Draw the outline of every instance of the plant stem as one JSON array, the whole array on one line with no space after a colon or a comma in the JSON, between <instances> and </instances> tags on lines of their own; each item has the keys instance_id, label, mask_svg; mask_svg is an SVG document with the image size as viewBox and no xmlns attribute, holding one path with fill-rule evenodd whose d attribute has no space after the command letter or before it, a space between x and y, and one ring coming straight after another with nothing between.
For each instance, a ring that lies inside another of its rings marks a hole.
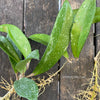
<instances>
[{"instance_id":1,"label":"plant stem","mask_svg":"<svg viewBox=\"0 0 100 100\"><path fill-rule=\"evenodd\" d=\"M28 77L33 77L35 75L32 73L27 76L25 77L30 78Z\"/></svg>"},{"instance_id":2,"label":"plant stem","mask_svg":"<svg viewBox=\"0 0 100 100\"><path fill-rule=\"evenodd\" d=\"M30 61L29 61L26 66L26 70L28 70L29 69Z\"/></svg>"},{"instance_id":3,"label":"plant stem","mask_svg":"<svg viewBox=\"0 0 100 100\"><path fill-rule=\"evenodd\" d=\"M20 79L18 77L18 73L16 73L15 76L16 76L16 80Z\"/></svg>"}]
</instances>

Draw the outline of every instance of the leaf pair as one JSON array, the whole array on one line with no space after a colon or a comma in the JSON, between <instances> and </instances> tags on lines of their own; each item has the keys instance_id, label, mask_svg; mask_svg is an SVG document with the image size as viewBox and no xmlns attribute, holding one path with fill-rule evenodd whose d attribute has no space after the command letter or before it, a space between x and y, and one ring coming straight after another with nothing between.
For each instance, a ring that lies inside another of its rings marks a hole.
<instances>
[{"instance_id":1,"label":"leaf pair","mask_svg":"<svg viewBox=\"0 0 100 100\"><path fill-rule=\"evenodd\" d=\"M9 59L13 68L15 72L19 72L22 73L26 71L26 64L32 59L37 59L38 61L39 57L39 53L38 50L35 50L31 52L30 42L29 44L28 40L21 30L15 26L10 24L2 24L4 25L0 25L0 30L1 32L5 32L8 33L7 37L1 36L0 37L0 47L9 57ZM26 60L22 60L21 55L22 57L22 53L24 55L25 59Z\"/></svg>"},{"instance_id":2,"label":"leaf pair","mask_svg":"<svg viewBox=\"0 0 100 100\"><path fill-rule=\"evenodd\" d=\"M26 58L29 54L31 52L31 48L29 43L26 37L20 29L13 25L9 24L2 24L4 25L0 25L0 30L1 32L5 32L8 33L9 36L14 43L24 56Z\"/></svg>"},{"instance_id":3,"label":"leaf pair","mask_svg":"<svg viewBox=\"0 0 100 100\"><path fill-rule=\"evenodd\" d=\"M77 9L73 10L73 19L75 15L76 16L74 20L73 26L72 28L71 43L72 50L74 57L79 57L80 53L87 38L90 28L90 27L92 23L96 23L96 22L100 21L100 16L99 11L100 13L100 9L98 6L96 9L96 1L94 0L95 1L91 0L93 1L89 1L88 2L86 1L83 3L80 9ZM48 42L49 44L50 36L46 34L34 34L29 37L29 38L35 41L43 44L47 46ZM68 57L68 55L67 50L64 55L67 59ZM92 4L90 3L92 2ZM67 57L66 55L67 53Z\"/></svg>"},{"instance_id":4,"label":"leaf pair","mask_svg":"<svg viewBox=\"0 0 100 100\"><path fill-rule=\"evenodd\" d=\"M17 62L21 60L20 59L13 46L7 38L3 36L0 36L0 49L1 47L4 52L5 50L5 53L8 53L6 54Z\"/></svg>"},{"instance_id":5,"label":"leaf pair","mask_svg":"<svg viewBox=\"0 0 100 100\"><path fill-rule=\"evenodd\" d=\"M41 43L48 46L41 60L34 71L32 72L36 75L40 74L50 69L60 58L64 53L64 52L62 53L61 51L66 51L64 47L62 46L61 48L61 43L63 46L63 43L68 45L69 38L70 32L69 30L71 30L71 46L74 57L79 57L81 51L86 40L92 23L95 15L96 7L96 0L85 0L82 5L78 11L76 9L76 11L74 10L73 16L72 18L67 17L64 12L66 3L69 5L68 1L66 0L63 5L61 11L59 13L57 18L53 29L50 38L48 35L42 34L33 35L29 37L31 39ZM67 18L71 19L70 20L74 20L72 19L75 17L73 24L72 30L71 27L72 22L70 21L71 25L67 20ZM62 37L62 32L65 33L66 33L66 38ZM68 10L71 11L71 10L72 9ZM66 17L66 21L65 18L65 16ZM41 69L41 71L38 70ZM63 20L64 18L64 21L61 20ZM69 23L69 27L68 25ZM67 6L66 7L67 9Z\"/></svg>"},{"instance_id":6,"label":"leaf pair","mask_svg":"<svg viewBox=\"0 0 100 100\"><path fill-rule=\"evenodd\" d=\"M17 72L16 68L15 70L15 66L21 59L21 54L20 56L18 55L16 50L14 46L13 46L11 41L9 41L9 39L3 36L0 36L0 47L8 56L11 63L12 67L15 72Z\"/></svg>"}]
</instances>

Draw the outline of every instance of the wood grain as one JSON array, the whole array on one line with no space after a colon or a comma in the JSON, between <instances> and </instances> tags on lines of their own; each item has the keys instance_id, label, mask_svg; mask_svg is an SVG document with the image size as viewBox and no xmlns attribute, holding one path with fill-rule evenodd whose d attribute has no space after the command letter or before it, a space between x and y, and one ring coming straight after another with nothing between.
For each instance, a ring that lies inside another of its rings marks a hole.
<instances>
[{"instance_id":1,"label":"wood grain","mask_svg":"<svg viewBox=\"0 0 100 100\"><path fill-rule=\"evenodd\" d=\"M71 97L75 94L77 94L75 93L79 90L81 90L85 88L81 86L82 84L87 82L88 78L92 77L91 76L91 72L89 72L93 70L93 63L94 51L93 36L93 31L91 26L91 30L87 40L83 49L82 50L81 55L80 53L80 57L77 61L76 59L73 58L72 53L69 45L68 51L70 55L70 59L73 59L75 60L72 60L72 63L67 63L63 70L61 71L60 78L60 100L75 100ZM73 9L78 8L79 8L81 4L84 1L82 0L70 0L71 5ZM62 57L62 59L60 61L60 65L62 66L64 62L68 61Z\"/></svg>"},{"instance_id":2,"label":"wood grain","mask_svg":"<svg viewBox=\"0 0 100 100\"><path fill-rule=\"evenodd\" d=\"M99 50L100 52L100 23L97 23L96 26L96 52L97 54ZM100 7L100 0L97 0L97 6Z\"/></svg>"},{"instance_id":3,"label":"wood grain","mask_svg":"<svg viewBox=\"0 0 100 100\"><path fill-rule=\"evenodd\" d=\"M96 37L95 38L95 48L96 46L95 50L96 54L100 51L100 23L96 23L95 28L96 29L95 32ZM97 7L100 7L100 0L97 0ZM100 74L100 67L98 70L99 76ZM99 92L98 99L100 99L100 94Z\"/></svg>"}]
</instances>

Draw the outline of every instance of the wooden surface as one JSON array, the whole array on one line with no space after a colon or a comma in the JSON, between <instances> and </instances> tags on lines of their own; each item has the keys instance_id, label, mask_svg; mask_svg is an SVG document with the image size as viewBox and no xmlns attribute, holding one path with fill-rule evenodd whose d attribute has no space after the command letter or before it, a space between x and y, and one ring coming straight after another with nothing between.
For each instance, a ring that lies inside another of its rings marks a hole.
<instances>
[{"instance_id":1,"label":"wooden surface","mask_svg":"<svg viewBox=\"0 0 100 100\"><path fill-rule=\"evenodd\" d=\"M97 23L96 26L96 54L100 49L100 23ZM97 0L97 6L100 7L100 0Z\"/></svg>"},{"instance_id":2,"label":"wooden surface","mask_svg":"<svg viewBox=\"0 0 100 100\"><path fill-rule=\"evenodd\" d=\"M58 0L0 0L0 24L13 24L20 28L24 32L27 37L31 35L31 34L40 33L50 34L52 30L52 28L58 12ZM93 70L93 58L99 50L100 48L100 36L97 36L94 41L93 27L94 29L95 27L95 35L100 34L100 23L97 24L91 27L91 30L89 36L81 53L80 57L78 61L74 60L72 60L72 64L68 63L66 65L62 71L54 78L54 82L49 86L46 87L46 92L45 90L44 94L39 97L39 100L73 100L72 96L79 90L84 89L84 87L80 86L84 83L86 83L91 76L91 72L89 72ZM9 62L7 55L1 50L0 51L0 76L4 77L8 82L11 76L12 80L15 77L12 69ZM42 56L44 52L46 47L45 46L30 40L31 46L32 46L32 50L37 49L39 49L40 53L41 57ZM79 8L81 4L84 0L69 0L73 9L78 8ZM32 60L32 62L29 69L26 74L28 74L33 71L38 62L36 60ZM51 73L57 71L59 67L59 66L57 63L49 72ZM62 57L59 63L60 63L60 68L63 64L63 63L67 61L64 57ZM6 92L6 91L0 89L0 96L3 96ZM70 47L69 46L68 51L70 55L70 58L74 59L71 53ZM100 8L100 0L97 0L97 6L99 6ZM62 2L65 0L61 0ZM16 99L11 99L14 100Z\"/></svg>"},{"instance_id":3,"label":"wooden surface","mask_svg":"<svg viewBox=\"0 0 100 100\"><path fill-rule=\"evenodd\" d=\"M100 23L98 23L95 25L95 32L96 34L95 35L97 36L95 37L95 44L96 46L95 47L97 47L95 49L96 54L98 53L98 51L100 51ZM97 7L100 7L100 0L97 0ZM100 73L100 69L98 70L98 73ZM100 93L99 93L99 96L98 96L100 100ZM99 75L100 75L100 74Z\"/></svg>"}]
</instances>

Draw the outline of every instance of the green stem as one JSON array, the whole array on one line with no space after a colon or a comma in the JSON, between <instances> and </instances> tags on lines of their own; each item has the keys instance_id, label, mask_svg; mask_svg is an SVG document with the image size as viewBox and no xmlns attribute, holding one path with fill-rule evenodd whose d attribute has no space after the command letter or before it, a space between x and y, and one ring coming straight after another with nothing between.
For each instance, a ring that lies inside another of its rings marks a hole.
<instances>
[{"instance_id":1,"label":"green stem","mask_svg":"<svg viewBox=\"0 0 100 100\"><path fill-rule=\"evenodd\" d=\"M93 20L93 24L94 23L100 22L100 7L97 7L96 10L95 16ZM78 10L79 9L74 9L73 12L73 16L75 16Z\"/></svg>"}]
</instances>

